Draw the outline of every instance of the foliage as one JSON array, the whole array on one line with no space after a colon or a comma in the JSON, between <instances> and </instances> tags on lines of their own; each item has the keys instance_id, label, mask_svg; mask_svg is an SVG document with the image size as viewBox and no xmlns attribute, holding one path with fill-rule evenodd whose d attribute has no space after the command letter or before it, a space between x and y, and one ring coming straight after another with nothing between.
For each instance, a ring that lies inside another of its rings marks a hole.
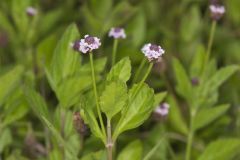
<instances>
[{"instance_id":1,"label":"foliage","mask_svg":"<svg viewBox=\"0 0 240 160\"><path fill-rule=\"evenodd\" d=\"M182 0L178 1L172 0L138 0L91 0L87 1L71 0L47 0L43 1L25 0L1 0L0 7L0 159L13 160L28 160L32 159L41 160L104 160L109 159L109 149L113 151L113 159L120 160L139 160L143 159L176 160L184 159L211 160L227 160L240 159L239 147L240 143L240 87L239 80L240 44L239 35L240 15L239 0L223 1L227 11L222 19L216 22L216 30L213 34L213 44L210 43L211 27L214 23L211 19L207 0L202 1ZM80 53L73 49L72 44L86 34L93 35L101 39L101 47L92 53L93 61L89 57L90 53L84 54ZM154 42L161 45L166 52L159 62L147 62L141 53L140 47L148 42ZM114 41L107 35L110 28L122 26L126 31L127 38L118 40L116 63L110 66ZM154 110L163 102L169 103L170 107L168 116L159 116ZM37 9L37 14L33 16L27 14L26 10L30 5ZM134 78L137 72L139 82L135 83Z\"/></svg>"}]
</instances>

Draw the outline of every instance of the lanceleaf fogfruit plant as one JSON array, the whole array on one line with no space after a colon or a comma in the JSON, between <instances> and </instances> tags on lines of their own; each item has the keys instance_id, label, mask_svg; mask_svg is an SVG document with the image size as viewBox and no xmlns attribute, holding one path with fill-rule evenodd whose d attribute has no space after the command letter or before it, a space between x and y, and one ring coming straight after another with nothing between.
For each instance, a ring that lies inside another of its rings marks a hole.
<instances>
[{"instance_id":1,"label":"lanceleaf fogfruit plant","mask_svg":"<svg viewBox=\"0 0 240 160\"><path fill-rule=\"evenodd\" d=\"M58 126L60 120L63 124L62 115L68 116L71 113L79 111L84 123L87 124L94 136L99 138L107 148L108 158L110 160L113 158L112 151L119 135L126 131L140 126L144 121L148 119L150 115L155 108L164 98L166 94L165 92L155 94L153 89L144 82L152 69L153 63L161 57L164 51L161 47L153 44L148 44L143 47L142 51L147 58L143 60L135 76L131 75L131 60L127 57L123 58L115 64L116 58L118 39L126 37L124 30L119 28L112 28L109 34L109 36L114 38L112 61L112 67L105 77L100 74L104 69L106 62L106 58L100 58L94 61L93 56L93 52L100 47L101 43L99 38L86 35L82 40L75 40L80 37L76 25L71 25L66 31L56 47L53 57L51 65L45 68L48 81L58 100L58 104L54 113L58 120L51 116L47 104L41 96L32 89L26 87L25 91L27 99L42 121L50 130L57 140L58 144L63 145L65 157L72 159L78 159L79 148L77 147L77 139L74 140L70 139L73 127L73 123L69 123L65 116L65 130ZM139 76L143 67L146 63L148 58L149 66L141 81ZM82 63L81 55L79 51L89 58L89 62ZM132 85L126 85L132 76ZM59 131L67 132L63 134ZM74 145L69 142L74 141Z\"/></svg>"}]
</instances>

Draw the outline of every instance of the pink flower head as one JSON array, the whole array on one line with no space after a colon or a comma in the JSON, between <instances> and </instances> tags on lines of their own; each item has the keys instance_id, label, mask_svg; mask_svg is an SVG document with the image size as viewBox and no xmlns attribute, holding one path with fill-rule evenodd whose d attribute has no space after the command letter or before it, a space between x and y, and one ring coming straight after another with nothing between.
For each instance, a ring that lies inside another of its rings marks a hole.
<instances>
[{"instance_id":1,"label":"pink flower head","mask_svg":"<svg viewBox=\"0 0 240 160\"><path fill-rule=\"evenodd\" d=\"M211 14L212 19L214 20L218 20L222 17L225 12L225 7L222 5L213 4L209 6Z\"/></svg>"},{"instance_id":2,"label":"pink flower head","mask_svg":"<svg viewBox=\"0 0 240 160\"><path fill-rule=\"evenodd\" d=\"M155 113L161 116L167 116L169 112L169 109L170 107L168 103L163 103L155 109L154 113Z\"/></svg>"},{"instance_id":3,"label":"pink flower head","mask_svg":"<svg viewBox=\"0 0 240 160\"><path fill-rule=\"evenodd\" d=\"M71 45L74 50L79 51L85 54L85 53L90 52L93 50L98 49L101 44L100 39L96 37L88 36L90 35L85 35L83 40L82 38L80 41L76 41L73 43Z\"/></svg>"},{"instance_id":4,"label":"pink flower head","mask_svg":"<svg viewBox=\"0 0 240 160\"><path fill-rule=\"evenodd\" d=\"M29 6L30 7L27 7L26 11L27 15L31 16L35 16L37 13L37 9L33 7Z\"/></svg>"},{"instance_id":5,"label":"pink flower head","mask_svg":"<svg viewBox=\"0 0 240 160\"><path fill-rule=\"evenodd\" d=\"M112 37L116 39L121 39L119 38L125 39L126 37L125 30L124 29L119 27L114 27L116 28L111 28L111 30L110 30L108 35L110 36L108 37Z\"/></svg>"},{"instance_id":6,"label":"pink flower head","mask_svg":"<svg viewBox=\"0 0 240 160\"><path fill-rule=\"evenodd\" d=\"M160 46L154 44L148 43L149 44L145 44L141 50L148 59L150 61L155 60L159 60L161 57L165 52Z\"/></svg>"}]
</instances>

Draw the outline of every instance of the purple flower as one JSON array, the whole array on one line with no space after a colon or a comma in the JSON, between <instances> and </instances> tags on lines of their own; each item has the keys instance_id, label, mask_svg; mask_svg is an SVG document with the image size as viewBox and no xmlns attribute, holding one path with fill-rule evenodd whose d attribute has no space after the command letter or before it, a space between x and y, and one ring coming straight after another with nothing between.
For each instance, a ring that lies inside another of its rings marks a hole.
<instances>
[{"instance_id":1,"label":"purple flower","mask_svg":"<svg viewBox=\"0 0 240 160\"><path fill-rule=\"evenodd\" d=\"M155 109L154 113L159 115L162 116L167 116L169 112L169 109L170 107L168 103L163 103Z\"/></svg>"},{"instance_id":2,"label":"purple flower","mask_svg":"<svg viewBox=\"0 0 240 160\"><path fill-rule=\"evenodd\" d=\"M199 84L199 79L196 77L195 77L191 79L191 82L193 86L198 86Z\"/></svg>"},{"instance_id":3,"label":"purple flower","mask_svg":"<svg viewBox=\"0 0 240 160\"><path fill-rule=\"evenodd\" d=\"M112 38L119 39L120 38L125 39L126 37L125 30L124 29L119 27L114 27L116 28L111 28L111 30L110 30L108 35L110 36L108 37L114 37Z\"/></svg>"},{"instance_id":4,"label":"purple flower","mask_svg":"<svg viewBox=\"0 0 240 160\"><path fill-rule=\"evenodd\" d=\"M225 12L225 7L222 5L213 4L209 6L211 12L211 16L213 20L218 20L222 17Z\"/></svg>"},{"instance_id":5,"label":"purple flower","mask_svg":"<svg viewBox=\"0 0 240 160\"><path fill-rule=\"evenodd\" d=\"M98 49L101 44L100 39L96 37L88 36L90 35L85 35L83 40L82 38L80 41L76 41L73 43L71 45L74 50L79 51L85 54L85 53L90 52L95 49Z\"/></svg>"},{"instance_id":6,"label":"purple flower","mask_svg":"<svg viewBox=\"0 0 240 160\"><path fill-rule=\"evenodd\" d=\"M145 44L142 49L141 49L144 54L148 59L150 61L155 60L159 60L161 57L165 52L160 46L154 44L148 43L149 44Z\"/></svg>"},{"instance_id":7,"label":"purple flower","mask_svg":"<svg viewBox=\"0 0 240 160\"><path fill-rule=\"evenodd\" d=\"M27 7L26 11L27 15L31 16L35 16L37 13L37 9L33 7L29 6L30 7Z\"/></svg>"}]
</instances>

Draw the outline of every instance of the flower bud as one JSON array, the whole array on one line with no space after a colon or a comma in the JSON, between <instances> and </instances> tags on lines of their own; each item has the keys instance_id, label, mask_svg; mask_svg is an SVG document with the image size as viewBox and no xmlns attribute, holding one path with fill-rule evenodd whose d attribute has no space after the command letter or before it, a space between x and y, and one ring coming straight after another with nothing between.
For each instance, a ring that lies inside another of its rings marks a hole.
<instances>
[{"instance_id":1,"label":"flower bud","mask_svg":"<svg viewBox=\"0 0 240 160\"><path fill-rule=\"evenodd\" d=\"M30 7L27 7L26 11L27 15L31 17L36 15L37 13L37 9L33 7L29 6Z\"/></svg>"},{"instance_id":2,"label":"flower bud","mask_svg":"<svg viewBox=\"0 0 240 160\"><path fill-rule=\"evenodd\" d=\"M87 131L87 128L79 112L75 112L73 115L73 124L76 130L79 134L83 136L86 135Z\"/></svg>"},{"instance_id":3,"label":"flower bud","mask_svg":"<svg viewBox=\"0 0 240 160\"><path fill-rule=\"evenodd\" d=\"M122 28L117 27L115 28L111 28L111 30L110 30L108 35L110 36L108 37L113 37L115 39L121 39L119 38L125 39L126 37L125 30Z\"/></svg>"}]
</instances>

